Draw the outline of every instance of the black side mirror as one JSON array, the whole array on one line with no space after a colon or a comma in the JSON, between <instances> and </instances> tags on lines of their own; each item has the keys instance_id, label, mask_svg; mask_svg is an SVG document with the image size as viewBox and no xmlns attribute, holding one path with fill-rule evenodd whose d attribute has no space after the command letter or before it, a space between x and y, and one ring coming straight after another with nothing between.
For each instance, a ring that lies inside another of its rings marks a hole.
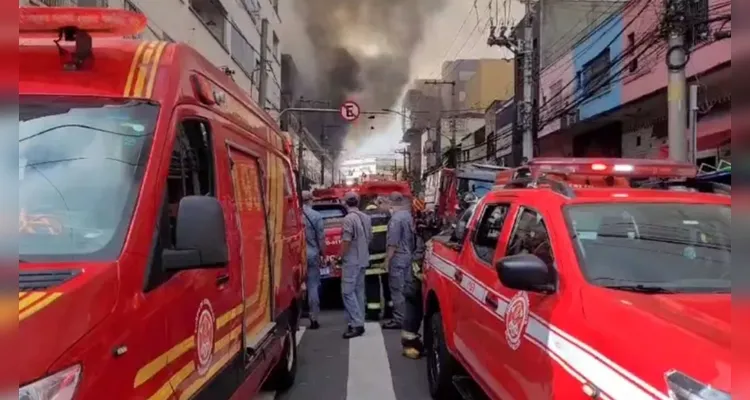
<instances>
[{"instance_id":1,"label":"black side mirror","mask_svg":"<svg viewBox=\"0 0 750 400\"><path fill-rule=\"evenodd\" d=\"M183 270L211 268L224 268L228 262L228 249L226 239L225 221L223 211L219 202L216 198L207 196L187 196L180 201L176 221L176 249L165 249L162 254L162 262L166 271L175 272Z\"/></svg>"},{"instance_id":2,"label":"black side mirror","mask_svg":"<svg viewBox=\"0 0 750 400\"><path fill-rule=\"evenodd\" d=\"M514 289L533 292L548 293L552 293L556 291L555 274L547 264L538 257L532 254L520 254L511 256L505 257L497 262L496 267L499 279L504 286Z\"/></svg>"},{"instance_id":3,"label":"black side mirror","mask_svg":"<svg viewBox=\"0 0 750 400\"><path fill-rule=\"evenodd\" d=\"M462 244L465 237L466 233L467 224L466 223L462 221L458 221L458 222L454 227L454 237L456 241L460 244Z\"/></svg>"}]
</instances>

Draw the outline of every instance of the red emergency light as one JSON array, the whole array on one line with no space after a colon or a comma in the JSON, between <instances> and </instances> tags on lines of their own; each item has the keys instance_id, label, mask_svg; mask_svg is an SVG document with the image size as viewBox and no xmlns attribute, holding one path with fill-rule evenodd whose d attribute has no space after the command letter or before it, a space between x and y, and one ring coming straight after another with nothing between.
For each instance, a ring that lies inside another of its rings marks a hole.
<instances>
[{"instance_id":1,"label":"red emergency light","mask_svg":"<svg viewBox=\"0 0 750 400\"><path fill-rule=\"evenodd\" d=\"M147 19L145 15L125 10L101 8L67 7L19 7L19 34L20 38L38 37L42 38L61 37L71 31L82 31L93 37L124 37L138 35L146 29Z\"/></svg>"},{"instance_id":2,"label":"red emergency light","mask_svg":"<svg viewBox=\"0 0 750 400\"><path fill-rule=\"evenodd\" d=\"M635 178L694 178L697 174L696 166L686 163L681 163L668 160L657 160L613 158L535 158L527 164L529 168L543 174L585 175L594 176L605 176Z\"/></svg>"}]
</instances>

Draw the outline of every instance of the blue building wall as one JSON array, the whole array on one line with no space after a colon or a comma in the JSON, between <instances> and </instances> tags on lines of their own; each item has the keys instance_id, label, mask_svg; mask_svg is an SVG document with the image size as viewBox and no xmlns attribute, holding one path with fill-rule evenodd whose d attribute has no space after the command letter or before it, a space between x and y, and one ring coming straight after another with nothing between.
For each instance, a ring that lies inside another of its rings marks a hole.
<instances>
[{"instance_id":1,"label":"blue building wall","mask_svg":"<svg viewBox=\"0 0 750 400\"><path fill-rule=\"evenodd\" d=\"M575 46L573 59L576 76L582 73L584 66L608 47L610 48L610 59L615 60L623 53L625 38L623 33L624 25L622 13L618 13L601 25L585 39ZM620 106L622 95L622 79L615 78L608 90L584 101L579 107L580 119L582 120L594 117L600 114ZM621 67L622 63L612 66L610 70L610 76L616 75ZM582 92L578 90L577 95L582 97ZM579 85L584 84L580 80Z\"/></svg>"}]
</instances>

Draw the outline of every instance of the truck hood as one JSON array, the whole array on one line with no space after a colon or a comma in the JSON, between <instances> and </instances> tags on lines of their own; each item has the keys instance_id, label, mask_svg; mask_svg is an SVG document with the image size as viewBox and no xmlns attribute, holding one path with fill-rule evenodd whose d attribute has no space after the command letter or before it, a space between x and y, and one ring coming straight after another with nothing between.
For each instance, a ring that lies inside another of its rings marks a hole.
<instances>
[{"instance_id":1,"label":"truck hood","mask_svg":"<svg viewBox=\"0 0 750 400\"><path fill-rule=\"evenodd\" d=\"M672 370L677 370L702 383L729 392L731 387L731 300L729 294L644 294L594 287L582 291L583 309L589 332L585 335L592 338L592 344L600 353L661 392L667 394L665 374Z\"/></svg>"},{"instance_id":2,"label":"truck hood","mask_svg":"<svg viewBox=\"0 0 750 400\"><path fill-rule=\"evenodd\" d=\"M69 348L79 340L110 313L115 305L118 291L117 269L116 265L97 263L76 263L47 265L26 263L21 265L19 276L19 336L21 343L20 350L19 378L22 385L44 376L55 361Z\"/></svg>"}]
</instances>

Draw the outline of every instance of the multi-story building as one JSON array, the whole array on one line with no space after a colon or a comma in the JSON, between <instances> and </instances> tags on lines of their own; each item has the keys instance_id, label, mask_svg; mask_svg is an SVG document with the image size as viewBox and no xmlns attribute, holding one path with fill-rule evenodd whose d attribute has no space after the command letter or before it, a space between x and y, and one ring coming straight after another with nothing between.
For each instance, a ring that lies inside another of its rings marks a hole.
<instances>
[{"instance_id":1,"label":"multi-story building","mask_svg":"<svg viewBox=\"0 0 750 400\"><path fill-rule=\"evenodd\" d=\"M480 60L476 73L467 81L466 88L465 101L467 109L474 111L481 112L487 109L496 100L504 101L513 97L514 91L514 64L513 60L500 59L487 59L485 60Z\"/></svg>"},{"instance_id":2,"label":"multi-story building","mask_svg":"<svg viewBox=\"0 0 750 400\"><path fill-rule=\"evenodd\" d=\"M542 100L541 111L540 147L542 155L583 156L614 156L659 158L668 156L667 138L668 70L665 60L667 45L659 34L661 19L665 12L664 3L645 0L634 0L623 5L568 51L541 72L539 96ZM731 138L731 72L731 33L728 37L722 33L730 29L731 3L727 0L695 0L688 10L690 28L684 36L691 56L685 67L689 82L699 85L699 113L697 125L697 163L717 164L720 159L730 159L729 145Z\"/></svg>"},{"instance_id":3,"label":"multi-story building","mask_svg":"<svg viewBox=\"0 0 750 400\"><path fill-rule=\"evenodd\" d=\"M282 20L279 14L278 0L52 0L19 0L19 5L50 6L77 6L119 8L144 13L148 18L148 30L141 35L145 39L183 42L192 46L216 66L221 68L257 101L265 97L263 107L275 116L281 108L281 58L280 29ZM261 54L265 50L266 59L265 65L261 66ZM262 89L266 96L259 96ZM260 79L264 71L266 79Z\"/></svg>"},{"instance_id":4,"label":"multi-story building","mask_svg":"<svg viewBox=\"0 0 750 400\"><path fill-rule=\"evenodd\" d=\"M379 156L344 160L340 165L341 174L346 184L353 184L369 177L379 176L386 178L395 178L402 167L399 163L399 159L394 156Z\"/></svg>"}]
</instances>

